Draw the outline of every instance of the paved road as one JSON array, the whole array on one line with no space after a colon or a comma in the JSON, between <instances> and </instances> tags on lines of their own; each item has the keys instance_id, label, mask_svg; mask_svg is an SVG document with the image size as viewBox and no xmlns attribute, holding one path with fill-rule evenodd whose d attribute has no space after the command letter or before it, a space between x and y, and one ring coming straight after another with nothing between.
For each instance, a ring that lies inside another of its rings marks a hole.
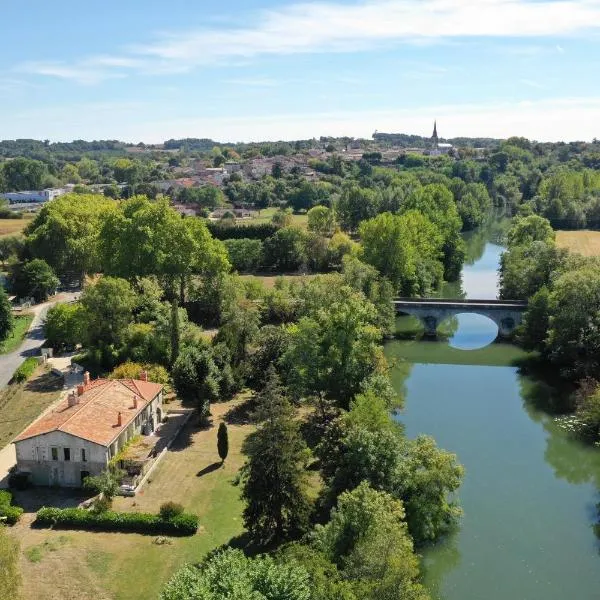
<instances>
[{"instance_id":1,"label":"paved road","mask_svg":"<svg viewBox=\"0 0 600 600\"><path fill-rule=\"evenodd\" d=\"M24 340L19 349L11 353L0 356L0 390L6 387L14 372L26 357L38 355L44 341L43 323L47 312L50 307L59 302L65 302L73 300L80 295L78 293L61 294L51 301L46 303L34 306L31 310L35 315L28 332Z\"/></svg>"}]
</instances>

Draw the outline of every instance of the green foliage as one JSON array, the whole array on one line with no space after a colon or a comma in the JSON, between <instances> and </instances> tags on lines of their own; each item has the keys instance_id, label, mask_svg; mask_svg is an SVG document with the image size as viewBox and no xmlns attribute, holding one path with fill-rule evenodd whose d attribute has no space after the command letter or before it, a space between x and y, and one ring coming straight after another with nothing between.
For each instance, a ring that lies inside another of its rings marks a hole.
<instances>
[{"instance_id":1,"label":"green foliage","mask_svg":"<svg viewBox=\"0 0 600 600\"><path fill-rule=\"evenodd\" d=\"M182 188L177 195L177 200L184 204L194 204L204 208L213 209L223 204L225 200L225 197L223 193L219 188L212 185L205 185L201 187Z\"/></svg>"},{"instance_id":2,"label":"green foliage","mask_svg":"<svg viewBox=\"0 0 600 600\"><path fill-rule=\"evenodd\" d=\"M68 529L80 529L96 531L104 531L133 532L147 534L179 535L186 536L195 534L198 527L198 519L195 515L183 513L167 519L160 517L162 516L145 513L102 511L98 512L75 508L60 509L43 507L37 513L35 522L37 526Z\"/></svg>"},{"instance_id":3,"label":"green foliage","mask_svg":"<svg viewBox=\"0 0 600 600\"><path fill-rule=\"evenodd\" d=\"M279 227L272 223L263 223L253 224L253 223L236 226L230 226L217 222L207 222L206 226L213 237L219 240L234 239L255 239L264 240L272 236L278 231Z\"/></svg>"},{"instance_id":4,"label":"green foliage","mask_svg":"<svg viewBox=\"0 0 600 600\"><path fill-rule=\"evenodd\" d=\"M277 564L270 556L261 556L254 558L247 558L241 551L229 548L218 552L209 557L199 566L186 565L168 582L161 594L161 600L316 600L311 591L308 575L303 568L292 563Z\"/></svg>"},{"instance_id":5,"label":"green foliage","mask_svg":"<svg viewBox=\"0 0 600 600\"><path fill-rule=\"evenodd\" d=\"M333 210L325 206L315 206L309 210L307 215L308 221L308 230L324 235L330 235L333 231L335 224L335 216Z\"/></svg>"},{"instance_id":6,"label":"green foliage","mask_svg":"<svg viewBox=\"0 0 600 600\"><path fill-rule=\"evenodd\" d=\"M378 212L381 199L379 195L373 190L360 187L354 184L345 187L337 201L335 208L338 219L343 229L351 232L357 230L360 223L371 218L375 217Z\"/></svg>"},{"instance_id":7,"label":"green foliage","mask_svg":"<svg viewBox=\"0 0 600 600\"><path fill-rule=\"evenodd\" d=\"M294 417L294 410L285 395L275 371L271 366L265 387L257 397L256 420L260 423L256 432L248 438L246 448L248 458L243 468L243 487L242 496L246 504L244 511L244 524L253 542L260 545L292 538L306 531L310 509L310 503L306 494L306 474L304 468L307 450L299 432L299 426Z\"/></svg>"},{"instance_id":8,"label":"green foliage","mask_svg":"<svg viewBox=\"0 0 600 600\"><path fill-rule=\"evenodd\" d=\"M84 339L84 329L85 325L82 305L78 303L74 304L58 303L48 310L44 324L44 330L48 345L55 348L73 347Z\"/></svg>"},{"instance_id":9,"label":"green foliage","mask_svg":"<svg viewBox=\"0 0 600 600\"><path fill-rule=\"evenodd\" d=\"M23 382L27 380L32 376L39 364L37 357L27 357L15 371L11 379L12 382L19 383Z\"/></svg>"},{"instance_id":10,"label":"green foliage","mask_svg":"<svg viewBox=\"0 0 600 600\"><path fill-rule=\"evenodd\" d=\"M12 494L8 491L4 490L0 490L0 529L3 524L13 525L17 523L24 511L23 508L12 505Z\"/></svg>"},{"instance_id":11,"label":"green foliage","mask_svg":"<svg viewBox=\"0 0 600 600\"><path fill-rule=\"evenodd\" d=\"M14 600L21 598L21 576L19 566L20 551L18 541L12 536L10 536L4 527L0 525L0 589L3 598Z\"/></svg>"},{"instance_id":12,"label":"green foliage","mask_svg":"<svg viewBox=\"0 0 600 600\"><path fill-rule=\"evenodd\" d=\"M224 463L228 455L229 447L228 432L226 424L223 422L221 422L218 429L217 438L217 447L219 456Z\"/></svg>"},{"instance_id":13,"label":"green foliage","mask_svg":"<svg viewBox=\"0 0 600 600\"><path fill-rule=\"evenodd\" d=\"M266 265L275 270L282 272L298 270L302 265L306 263L307 258L305 249L306 233L301 229L294 227L286 227L279 230L264 242L264 260Z\"/></svg>"},{"instance_id":14,"label":"green foliage","mask_svg":"<svg viewBox=\"0 0 600 600\"><path fill-rule=\"evenodd\" d=\"M101 268L99 241L103 221L116 210L116 204L113 200L97 195L66 194L49 203L45 204L26 230L26 246L33 258L41 258L47 262L61 280L82 280L85 274L99 272Z\"/></svg>"},{"instance_id":15,"label":"green foliage","mask_svg":"<svg viewBox=\"0 0 600 600\"><path fill-rule=\"evenodd\" d=\"M34 160L26 158L16 158L3 164L1 170L7 191L16 191L39 190L44 188L49 174L46 164L38 160Z\"/></svg>"},{"instance_id":16,"label":"green foliage","mask_svg":"<svg viewBox=\"0 0 600 600\"><path fill-rule=\"evenodd\" d=\"M184 509L182 505L175 502L169 501L162 504L159 511L159 515L163 520L168 521L184 513Z\"/></svg>"},{"instance_id":17,"label":"green foliage","mask_svg":"<svg viewBox=\"0 0 600 600\"><path fill-rule=\"evenodd\" d=\"M12 270L11 277L11 286L14 293L21 298L26 297L33 297L37 303L45 301L51 293L55 292L60 283L53 270L44 259L34 259L22 265L18 265L18 268Z\"/></svg>"},{"instance_id":18,"label":"green foliage","mask_svg":"<svg viewBox=\"0 0 600 600\"><path fill-rule=\"evenodd\" d=\"M0 285L0 342L1 342L7 339L11 333L14 327L14 318L11 305L7 295L3 287Z\"/></svg>"},{"instance_id":19,"label":"green foliage","mask_svg":"<svg viewBox=\"0 0 600 600\"><path fill-rule=\"evenodd\" d=\"M107 468L98 475L86 477L83 483L83 488L95 494L102 494L104 498L110 502L118 492L120 486L120 482L124 474L123 472L117 469Z\"/></svg>"},{"instance_id":20,"label":"green foliage","mask_svg":"<svg viewBox=\"0 0 600 600\"><path fill-rule=\"evenodd\" d=\"M174 389L181 400L197 406L202 416L207 416L209 409L209 403L218 400L220 391L219 386L220 379L218 369L214 361L210 347L196 345L184 347L181 351L173 367L172 374Z\"/></svg>"},{"instance_id":21,"label":"green foliage","mask_svg":"<svg viewBox=\"0 0 600 600\"><path fill-rule=\"evenodd\" d=\"M550 243L555 240L555 234L549 221L541 216L534 215L523 217L517 217L514 221L507 235L507 242L509 247L528 245L536 241Z\"/></svg>"},{"instance_id":22,"label":"green foliage","mask_svg":"<svg viewBox=\"0 0 600 600\"><path fill-rule=\"evenodd\" d=\"M315 535L315 546L341 569L346 578L355 581L362 593L360 597L375 599L385 598L394 599L426 600L428 596L419 581L419 561L413 550L413 544L404 520L405 514L402 502L383 492L375 491L365 481L352 491L343 493L338 499L337 508L333 510L328 524L317 528Z\"/></svg>"},{"instance_id":23,"label":"green foliage","mask_svg":"<svg viewBox=\"0 0 600 600\"><path fill-rule=\"evenodd\" d=\"M288 346L282 358L286 380L296 398L316 397L323 413L325 401L336 403L340 406L347 407L349 402L360 390L361 383L373 373L385 368L385 361L379 343L383 334L376 325L378 318L377 309L361 294L344 285L331 286L327 279L312 281L304 290L305 314L295 323L288 326Z\"/></svg>"},{"instance_id":24,"label":"green foliage","mask_svg":"<svg viewBox=\"0 0 600 600\"><path fill-rule=\"evenodd\" d=\"M130 378L135 379L140 379L141 374L144 370L147 374L148 380L157 383L165 384L169 383L169 373L162 365L145 363L143 364L128 361L119 365L110 373L109 378L112 379L126 379Z\"/></svg>"},{"instance_id":25,"label":"green foliage","mask_svg":"<svg viewBox=\"0 0 600 600\"><path fill-rule=\"evenodd\" d=\"M245 238L241 239L228 239L223 241L228 253L229 260L233 268L241 272L251 272L259 269L263 260L263 244L261 240L257 239L252 239Z\"/></svg>"},{"instance_id":26,"label":"green foliage","mask_svg":"<svg viewBox=\"0 0 600 600\"><path fill-rule=\"evenodd\" d=\"M88 347L103 349L111 347L119 347L124 338L127 327L133 318L133 312L136 302L136 296L131 286L126 280L110 277L102 277L94 283L86 286L81 298L83 325L84 344Z\"/></svg>"}]
</instances>

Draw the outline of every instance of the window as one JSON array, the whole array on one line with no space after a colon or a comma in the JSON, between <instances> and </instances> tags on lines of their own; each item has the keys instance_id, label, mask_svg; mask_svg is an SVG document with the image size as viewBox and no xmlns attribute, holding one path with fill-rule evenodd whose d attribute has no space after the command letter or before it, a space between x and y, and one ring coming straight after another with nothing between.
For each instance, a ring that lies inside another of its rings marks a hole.
<instances>
[{"instance_id":1,"label":"window","mask_svg":"<svg viewBox=\"0 0 600 600\"><path fill-rule=\"evenodd\" d=\"M83 447L81 450L81 462L87 462L86 451Z\"/></svg>"},{"instance_id":2,"label":"window","mask_svg":"<svg viewBox=\"0 0 600 600\"><path fill-rule=\"evenodd\" d=\"M66 461L70 461L70 448L65 448L63 449L64 453L64 460Z\"/></svg>"},{"instance_id":3,"label":"window","mask_svg":"<svg viewBox=\"0 0 600 600\"><path fill-rule=\"evenodd\" d=\"M58 461L58 450L56 447L52 447L51 450L51 456L53 461Z\"/></svg>"}]
</instances>

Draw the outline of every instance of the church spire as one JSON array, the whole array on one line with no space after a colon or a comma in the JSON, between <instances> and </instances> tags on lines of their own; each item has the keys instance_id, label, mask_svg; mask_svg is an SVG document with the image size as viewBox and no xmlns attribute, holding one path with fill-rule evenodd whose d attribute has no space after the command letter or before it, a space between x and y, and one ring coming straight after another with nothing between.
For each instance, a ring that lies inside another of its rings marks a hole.
<instances>
[{"instance_id":1,"label":"church spire","mask_svg":"<svg viewBox=\"0 0 600 600\"><path fill-rule=\"evenodd\" d=\"M434 127L432 137L432 141L434 149L438 149L438 141L437 126L437 122L438 121L434 120Z\"/></svg>"}]
</instances>

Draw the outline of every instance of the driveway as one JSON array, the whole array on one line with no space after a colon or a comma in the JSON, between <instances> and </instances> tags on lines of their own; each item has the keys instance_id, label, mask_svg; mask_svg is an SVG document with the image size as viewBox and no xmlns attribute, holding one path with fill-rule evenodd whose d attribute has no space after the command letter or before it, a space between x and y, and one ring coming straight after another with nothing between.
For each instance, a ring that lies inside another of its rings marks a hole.
<instances>
[{"instance_id":1,"label":"driveway","mask_svg":"<svg viewBox=\"0 0 600 600\"><path fill-rule=\"evenodd\" d=\"M34 313L34 318L26 335L19 349L11 353L0 356L0 390L2 390L9 382L14 372L26 357L39 355L40 349L43 345L45 338L43 328L44 319L49 308L57 303L73 301L79 296L79 292L75 293L67 293L61 294L50 301L43 304L33 306L30 311Z\"/></svg>"}]
</instances>

